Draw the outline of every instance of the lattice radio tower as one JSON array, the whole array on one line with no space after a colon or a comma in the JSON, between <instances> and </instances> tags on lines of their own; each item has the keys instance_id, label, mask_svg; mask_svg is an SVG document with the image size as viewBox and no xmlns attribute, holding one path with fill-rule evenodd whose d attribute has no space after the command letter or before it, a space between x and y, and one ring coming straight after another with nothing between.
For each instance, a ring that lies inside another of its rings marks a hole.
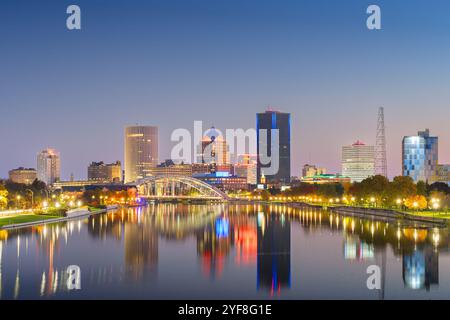
<instances>
[{"instance_id":1,"label":"lattice radio tower","mask_svg":"<svg viewBox=\"0 0 450 320\"><path fill-rule=\"evenodd\" d=\"M380 107L378 111L377 132L376 136L375 163L375 174L380 175L387 177L387 168L386 145L385 129L384 118L384 108Z\"/></svg>"}]
</instances>

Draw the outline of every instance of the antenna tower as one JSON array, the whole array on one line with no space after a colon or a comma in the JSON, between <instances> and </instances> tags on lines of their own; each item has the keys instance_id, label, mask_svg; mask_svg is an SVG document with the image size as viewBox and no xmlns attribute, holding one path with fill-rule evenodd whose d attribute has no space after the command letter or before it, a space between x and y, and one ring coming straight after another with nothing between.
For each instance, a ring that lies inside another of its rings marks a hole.
<instances>
[{"instance_id":1,"label":"antenna tower","mask_svg":"<svg viewBox=\"0 0 450 320\"><path fill-rule=\"evenodd\" d=\"M386 145L385 127L384 118L384 108L380 107L378 111L377 131L376 136L375 160L375 174L380 175L387 177L387 168Z\"/></svg>"}]
</instances>

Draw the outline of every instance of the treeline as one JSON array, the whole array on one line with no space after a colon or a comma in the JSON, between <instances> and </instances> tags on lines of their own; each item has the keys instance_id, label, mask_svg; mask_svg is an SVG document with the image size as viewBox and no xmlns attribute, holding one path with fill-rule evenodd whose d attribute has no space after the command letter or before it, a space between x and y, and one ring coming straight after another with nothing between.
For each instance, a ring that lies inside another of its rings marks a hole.
<instances>
[{"instance_id":1,"label":"treeline","mask_svg":"<svg viewBox=\"0 0 450 320\"><path fill-rule=\"evenodd\" d=\"M444 183L437 182L430 185L424 182L420 181L416 184L410 177L398 176L391 181L383 176L377 175L367 178L361 182L342 184L338 183L326 184L312 184L302 183L285 191L280 193L281 196L294 198L297 197L308 197L316 200L319 198L323 201L338 199L343 202L350 202L356 205L371 205L381 207L406 207L412 209L422 209L431 208L448 210L450 206L450 187Z\"/></svg>"},{"instance_id":2,"label":"treeline","mask_svg":"<svg viewBox=\"0 0 450 320\"><path fill-rule=\"evenodd\" d=\"M13 208L29 208L32 204L37 205L35 204L40 203L49 196L49 191L45 183L41 181L36 179L33 183L29 185L20 183L16 183L9 180L0 180L0 209Z\"/></svg>"}]
</instances>

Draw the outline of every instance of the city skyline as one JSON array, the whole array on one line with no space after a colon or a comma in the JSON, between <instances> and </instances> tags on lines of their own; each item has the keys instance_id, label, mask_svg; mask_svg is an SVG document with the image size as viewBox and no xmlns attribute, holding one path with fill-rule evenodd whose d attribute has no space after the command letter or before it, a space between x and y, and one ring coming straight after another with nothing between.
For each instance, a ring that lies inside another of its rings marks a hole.
<instances>
[{"instance_id":1,"label":"city skyline","mask_svg":"<svg viewBox=\"0 0 450 320\"><path fill-rule=\"evenodd\" d=\"M123 161L122 130L126 125L136 123L160 126L160 161L170 158L170 133L177 128L192 129L194 120L202 120L206 125L221 128L255 128L254 115L270 105L292 115L291 175L298 176L304 163L315 164L332 172L340 172L340 148L359 139L370 145L375 145L377 107L385 107L389 178L401 174L401 139L423 128L429 128L440 140L440 163L450 163L450 129L441 121L448 115L450 64L445 58L450 52L450 45L444 39L450 23L445 14L450 8L450 3L436 0L434 6L427 6L427 0L410 3L406 14L403 4L377 0L383 12L383 28L378 32L368 31L365 25L367 3L348 1L344 4L331 1L286 1L282 7L273 1L262 1L258 7L238 0L215 4L195 0L188 5L178 1L176 6L157 1L132 5L113 3L106 12L99 1L78 1L85 18L82 30L77 33L67 32L64 23L65 6L29 3L27 9L39 15L26 15L13 3L1 4L0 21L9 27L0 29L5 46L0 55L4 65L0 82L2 90L0 132L6 139L2 142L3 156L0 165L0 177L6 178L9 170L19 167L35 167L35 154L48 146L61 152L61 179L68 180L72 172L78 180L86 178L86 166L93 161Z\"/></svg>"},{"instance_id":2,"label":"city skyline","mask_svg":"<svg viewBox=\"0 0 450 320\"><path fill-rule=\"evenodd\" d=\"M322 162L305 162L301 164L301 167L291 169L291 177L301 178L302 176L303 167L306 165L317 165ZM127 126L121 129L124 130L125 128L125 131L123 139L127 140L126 137L127 137L126 130L129 128L149 128L152 130L156 130L156 136L158 140L158 137L159 126L143 125L136 125L132 126ZM76 180L88 180L88 176L86 168L91 164L100 161L101 163L109 161L102 159L95 159L97 160L92 160L85 166L83 175L76 176ZM329 167L321 166L326 168L327 171L332 172L346 176L342 168L342 153L340 153L339 163L336 170L332 169ZM26 168L36 169L37 171L37 166L29 166L17 165L8 169L7 172L8 174L4 176L0 176L0 179L6 179L8 176L10 171L15 170ZM169 160L175 160L168 157L163 159L159 158L152 160L152 166L155 166L162 162ZM65 179L59 171L62 181L67 181L70 179L74 178L74 174L72 170L68 175L70 177ZM405 175L402 166L400 172L387 176L391 179L395 176ZM360 143L366 145L365 141L356 140L356 142L348 144L349 145L356 144ZM126 154L126 141L123 146L123 150L122 154ZM160 151L158 151L160 144L159 140L156 147L156 155ZM203 133L207 133L213 129L214 131L214 126L207 129ZM127 162L124 160L115 160L120 163ZM238 164L238 161L229 162L234 165ZM58 149L52 148L47 148L44 150L56 150ZM404 135L402 139L409 137L408 135ZM401 146L400 154L402 154L403 146ZM439 159L439 163L446 163L440 159ZM125 165L123 165L122 169L125 173ZM340 152L342 152L342 149L346 145L342 145ZM58 157L61 158L61 156L58 151ZM194 161L191 163L199 163L198 161ZM125 155L121 157L125 160ZM203 142L199 141L200 146ZM240 156L236 154L236 161L238 156ZM225 140L224 143L228 146ZM171 142L172 146L175 143ZM274 112L280 112L278 110ZM429 128L425 129L429 131ZM58 166L62 166L59 163ZM404 143L402 141L401 145ZM292 158L290 162L292 163ZM272 112L272 109L269 110ZM118 159L119 157L115 157ZM131 182L131 180L127 182ZM375 151L374 156L375 158ZM375 166L375 159L374 164Z\"/></svg>"}]
</instances>

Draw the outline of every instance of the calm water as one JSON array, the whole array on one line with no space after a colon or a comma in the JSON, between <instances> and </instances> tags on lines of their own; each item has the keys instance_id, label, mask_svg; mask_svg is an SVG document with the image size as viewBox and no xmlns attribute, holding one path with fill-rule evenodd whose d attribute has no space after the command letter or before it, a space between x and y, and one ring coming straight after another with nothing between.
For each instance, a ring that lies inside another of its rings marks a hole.
<instances>
[{"instance_id":1,"label":"calm water","mask_svg":"<svg viewBox=\"0 0 450 320\"><path fill-rule=\"evenodd\" d=\"M315 209L294 209L283 206L239 205L184 205L162 204L141 208L125 209L75 221L11 231L0 231L0 294L2 299L80 299L84 298L177 299L280 299L348 298L361 299L450 299L450 260L448 230L404 225L397 221L388 222L340 216L327 211ZM382 290L367 290L367 266L376 264L382 268ZM76 264L81 270L81 290L67 290L67 268Z\"/></svg>"}]
</instances>

